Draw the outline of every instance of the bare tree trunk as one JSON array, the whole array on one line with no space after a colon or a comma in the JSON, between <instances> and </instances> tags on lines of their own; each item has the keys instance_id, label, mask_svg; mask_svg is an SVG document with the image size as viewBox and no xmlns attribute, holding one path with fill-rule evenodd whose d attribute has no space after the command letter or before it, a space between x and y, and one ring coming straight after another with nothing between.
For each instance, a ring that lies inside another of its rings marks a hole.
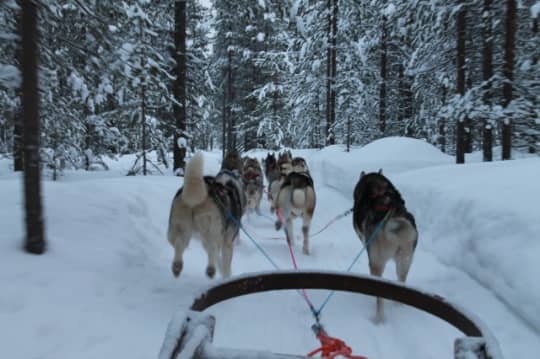
<instances>
[{"instance_id":1,"label":"bare tree trunk","mask_svg":"<svg viewBox=\"0 0 540 359\"><path fill-rule=\"evenodd\" d=\"M228 148L227 137L227 126L228 122L227 109L227 92L225 87L223 88L222 105L222 158L226 157L225 156L226 149Z\"/></svg>"},{"instance_id":2,"label":"bare tree trunk","mask_svg":"<svg viewBox=\"0 0 540 359\"><path fill-rule=\"evenodd\" d=\"M446 121L443 117L443 119L439 120L439 142L441 147L441 151L445 153L446 153ZM444 105L446 104L447 92L447 86L443 84L442 89L442 104Z\"/></svg>"},{"instance_id":3,"label":"bare tree trunk","mask_svg":"<svg viewBox=\"0 0 540 359\"><path fill-rule=\"evenodd\" d=\"M399 89L399 107L398 111L399 115L399 119L403 128L403 132L406 136L410 137L414 137L414 132L412 123L413 103L413 96L411 88L410 89L411 83L410 76L405 75L405 69L403 64L400 64L398 69Z\"/></svg>"},{"instance_id":4,"label":"bare tree trunk","mask_svg":"<svg viewBox=\"0 0 540 359\"><path fill-rule=\"evenodd\" d=\"M483 80L486 84L484 89L483 98L483 102L487 104L491 104L492 91L490 82L493 75L493 50L492 27L492 13L491 8L493 0L484 0L483 15L483 45L482 60ZM490 119L485 119L483 125L483 161L492 161L493 158L492 153L492 124L490 123Z\"/></svg>"},{"instance_id":5,"label":"bare tree trunk","mask_svg":"<svg viewBox=\"0 0 540 359\"><path fill-rule=\"evenodd\" d=\"M351 120L350 116L348 116L347 121L347 127L346 148L346 152L350 152L351 140Z\"/></svg>"},{"instance_id":6,"label":"bare tree trunk","mask_svg":"<svg viewBox=\"0 0 540 359\"><path fill-rule=\"evenodd\" d=\"M380 62L380 72L379 105L379 129L383 136L384 136L386 128L386 89L387 67L387 38L386 17L382 16L381 35Z\"/></svg>"},{"instance_id":7,"label":"bare tree trunk","mask_svg":"<svg viewBox=\"0 0 540 359\"><path fill-rule=\"evenodd\" d=\"M398 118L402 126L403 124L403 133L405 133L407 127L405 122L406 118L405 113L405 87L404 72L404 68L403 64L399 64L398 69L398 87L399 99L398 106L399 104L398 111Z\"/></svg>"},{"instance_id":8,"label":"bare tree trunk","mask_svg":"<svg viewBox=\"0 0 540 359\"><path fill-rule=\"evenodd\" d=\"M512 100L513 92L513 84L512 86L515 54L515 43L516 21L516 0L507 0L505 46L505 50L503 72L505 79L503 86L503 106L506 108ZM502 136L502 160L507 160L511 159L512 135L512 122L510 118L506 118L503 123Z\"/></svg>"},{"instance_id":9,"label":"bare tree trunk","mask_svg":"<svg viewBox=\"0 0 540 359\"><path fill-rule=\"evenodd\" d=\"M465 51L466 33L466 19L465 0L458 0L459 11L457 13L456 27L457 31L457 60L457 93L462 96L465 94L465 63L466 55ZM463 120L457 119L456 146L456 163L460 164L465 162L465 125Z\"/></svg>"},{"instance_id":10,"label":"bare tree trunk","mask_svg":"<svg viewBox=\"0 0 540 359\"><path fill-rule=\"evenodd\" d=\"M330 121L331 127L329 133L328 144L331 145L335 144L336 105L336 89L337 67L337 32L338 10L338 0L333 0L332 14L332 26L331 49L331 75L330 98Z\"/></svg>"},{"instance_id":11,"label":"bare tree trunk","mask_svg":"<svg viewBox=\"0 0 540 359\"><path fill-rule=\"evenodd\" d=\"M15 113L14 120L13 146L14 164L14 171L24 171L24 165L23 160L24 156L23 147L23 125L22 110L19 105L19 107ZM20 66L22 66L23 59L22 50L22 44L19 44L17 50L17 58ZM17 17L17 29L19 33L22 33L22 12ZM17 4L21 7L21 0L17 0ZM18 96L22 97L21 92Z\"/></svg>"},{"instance_id":12,"label":"bare tree trunk","mask_svg":"<svg viewBox=\"0 0 540 359\"><path fill-rule=\"evenodd\" d=\"M326 139L325 141L326 145L330 145L335 144L334 123L335 112L334 105L335 107L334 69L335 53L334 46L335 42L334 23L336 15L335 12L337 5L333 3L336 0L327 0L328 21L327 34L328 38L327 51L327 68L326 91Z\"/></svg>"},{"instance_id":13,"label":"bare tree trunk","mask_svg":"<svg viewBox=\"0 0 540 359\"><path fill-rule=\"evenodd\" d=\"M26 228L25 251L34 254L41 254L45 252L46 246L42 214L40 174L39 140L40 136L38 78L38 47L37 12L35 3L31 1L22 1L22 55L21 71L23 76L22 85L22 114L24 122L24 187L26 218Z\"/></svg>"},{"instance_id":14,"label":"bare tree trunk","mask_svg":"<svg viewBox=\"0 0 540 359\"><path fill-rule=\"evenodd\" d=\"M145 87L144 84L141 88L141 127L142 135L141 133L142 147L143 169L143 175L146 176L147 174L147 155L146 151L147 147L147 133L146 128L145 105Z\"/></svg>"},{"instance_id":15,"label":"bare tree trunk","mask_svg":"<svg viewBox=\"0 0 540 359\"><path fill-rule=\"evenodd\" d=\"M538 27L539 21L539 16L536 17L532 19L532 24L531 29L533 38L536 38L538 35L538 31L539 25ZM533 54L532 62L533 68L538 62L538 54L536 51L534 55Z\"/></svg>"},{"instance_id":16,"label":"bare tree trunk","mask_svg":"<svg viewBox=\"0 0 540 359\"><path fill-rule=\"evenodd\" d=\"M176 64L175 68L176 78L173 85L174 98L178 102L173 105L176 120L176 124L174 139L174 148L173 152L174 160L173 170L176 172L179 169L185 170L185 162L186 146L179 147L178 141L181 137L185 138L186 124L186 0L175 0L175 56Z\"/></svg>"},{"instance_id":17,"label":"bare tree trunk","mask_svg":"<svg viewBox=\"0 0 540 359\"><path fill-rule=\"evenodd\" d=\"M227 93L228 97L227 104L227 122L228 130L227 128L228 146L228 151L236 148L235 128L235 123L232 112L232 104L234 99L233 88L233 81L232 50L228 49L227 74Z\"/></svg>"},{"instance_id":18,"label":"bare tree trunk","mask_svg":"<svg viewBox=\"0 0 540 359\"><path fill-rule=\"evenodd\" d=\"M441 150L444 154L446 151L446 122L444 119L439 122L439 135Z\"/></svg>"},{"instance_id":19,"label":"bare tree trunk","mask_svg":"<svg viewBox=\"0 0 540 359\"><path fill-rule=\"evenodd\" d=\"M23 122L22 114L22 110L18 110L14 117L14 130L13 137L14 135L13 144L14 166L14 171L24 171L24 164L23 157L24 159L23 144L23 135L24 137L23 128L22 120Z\"/></svg>"}]
</instances>

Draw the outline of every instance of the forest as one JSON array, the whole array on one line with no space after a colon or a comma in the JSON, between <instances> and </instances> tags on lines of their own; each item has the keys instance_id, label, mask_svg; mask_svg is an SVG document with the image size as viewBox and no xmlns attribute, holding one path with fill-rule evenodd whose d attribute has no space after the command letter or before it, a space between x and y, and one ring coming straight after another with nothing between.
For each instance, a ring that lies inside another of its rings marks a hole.
<instances>
[{"instance_id":1,"label":"forest","mask_svg":"<svg viewBox=\"0 0 540 359\"><path fill-rule=\"evenodd\" d=\"M36 1L39 84L40 156L43 165L60 171L65 168L93 169L105 166L102 157L138 152L158 151L160 160L168 165L166 155L182 137L190 149L229 148L318 148L334 144L361 145L385 136L406 136L423 139L462 160L463 153L483 149L486 161L498 156L509 160L511 148L532 153L539 150L540 43L538 20L540 5L537 1L441 0L383 1L221 0L202 5L199 1L131 0L119 2L65 0L59 1ZM21 41L22 21L20 4L14 0L2 0L0 7L0 155L14 157L14 170L22 170ZM175 155L175 168L181 164Z\"/></svg>"},{"instance_id":2,"label":"forest","mask_svg":"<svg viewBox=\"0 0 540 359\"><path fill-rule=\"evenodd\" d=\"M2 286L0 293L1 352L5 357L42 358L153 357L163 342L160 358L172 358L185 348L199 356L199 346L182 344L182 338L215 340L204 357L224 357L219 348L236 351L258 349L275 353L318 354L314 342L330 338L349 343L354 352L373 358L437 358L454 352L455 357L525 358L540 352L540 287L534 284L540 271L540 212L533 193L540 193L540 0L0 0L0 255ZM204 334L184 335L186 328L199 330L184 310L210 286L253 275L255 286L268 290L260 280L264 275L301 274L341 273L358 279L384 276L385 287L398 280L387 294L375 292L377 277L354 295L331 285L345 279L324 279L331 284L319 287L297 284L301 290L271 291L257 297L236 299L210 309L208 323L219 321L214 339L213 323ZM378 251L386 244L393 245L393 256L376 261ZM397 288L411 289L400 307ZM384 324L381 301L372 295L388 298ZM427 309L434 300L447 309ZM417 312L414 306L435 315L444 321ZM396 274L384 267L393 258ZM459 342L459 330L473 341ZM424 304L410 302L420 293ZM476 329L462 329L469 319Z\"/></svg>"}]
</instances>

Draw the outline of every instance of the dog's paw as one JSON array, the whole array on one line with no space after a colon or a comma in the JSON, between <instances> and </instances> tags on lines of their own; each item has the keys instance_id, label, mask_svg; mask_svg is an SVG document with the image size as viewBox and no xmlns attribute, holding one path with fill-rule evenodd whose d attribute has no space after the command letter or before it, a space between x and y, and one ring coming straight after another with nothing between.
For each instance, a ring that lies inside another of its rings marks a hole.
<instances>
[{"instance_id":1,"label":"dog's paw","mask_svg":"<svg viewBox=\"0 0 540 359\"><path fill-rule=\"evenodd\" d=\"M215 275L216 270L215 267L211 266L208 266L206 269L206 273L209 278L213 278Z\"/></svg>"},{"instance_id":2,"label":"dog's paw","mask_svg":"<svg viewBox=\"0 0 540 359\"><path fill-rule=\"evenodd\" d=\"M178 277L180 274L183 268L183 262L173 262L172 267L172 272L175 277Z\"/></svg>"},{"instance_id":3,"label":"dog's paw","mask_svg":"<svg viewBox=\"0 0 540 359\"><path fill-rule=\"evenodd\" d=\"M279 220L275 222L275 229L279 231L281 229L282 225L281 220L280 222Z\"/></svg>"},{"instance_id":4,"label":"dog's paw","mask_svg":"<svg viewBox=\"0 0 540 359\"><path fill-rule=\"evenodd\" d=\"M303 249L303 254L306 255L310 255L310 251L308 247L304 246Z\"/></svg>"}]
</instances>

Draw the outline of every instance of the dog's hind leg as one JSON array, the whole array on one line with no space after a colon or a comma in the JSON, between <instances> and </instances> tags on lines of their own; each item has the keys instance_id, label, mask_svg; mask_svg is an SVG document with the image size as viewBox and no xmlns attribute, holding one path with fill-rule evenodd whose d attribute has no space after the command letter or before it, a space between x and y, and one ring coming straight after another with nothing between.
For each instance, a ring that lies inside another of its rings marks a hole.
<instances>
[{"instance_id":1,"label":"dog's hind leg","mask_svg":"<svg viewBox=\"0 0 540 359\"><path fill-rule=\"evenodd\" d=\"M395 258L396 266L396 273L399 281L404 283L406 281L409 270L412 263L413 255L413 248L405 248L401 247L398 251Z\"/></svg>"},{"instance_id":2,"label":"dog's hind leg","mask_svg":"<svg viewBox=\"0 0 540 359\"><path fill-rule=\"evenodd\" d=\"M303 239L303 253L306 255L310 255L309 230L312 218L313 212L308 212L303 215L303 223L302 227Z\"/></svg>"},{"instance_id":3,"label":"dog's hind leg","mask_svg":"<svg viewBox=\"0 0 540 359\"><path fill-rule=\"evenodd\" d=\"M238 235L234 234L226 237L222 246L221 254L220 269L221 273L224 278L227 278L231 276L231 268L233 253L233 247L235 239Z\"/></svg>"},{"instance_id":4,"label":"dog's hind leg","mask_svg":"<svg viewBox=\"0 0 540 359\"><path fill-rule=\"evenodd\" d=\"M209 278L213 278L215 276L216 268L216 264L218 260L219 252L219 246L218 241L221 241L220 235L216 236L210 233L206 233L201 236L202 243L204 248L207 253L208 259L206 270L206 274Z\"/></svg>"},{"instance_id":5,"label":"dog's hind leg","mask_svg":"<svg viewBox=\"0 0 540 359\"><path fill-rule=\"evenodd\" d=\"M292 215L289 215L286 219L286 235L288 243L292 244L293 242L294 237L293 236L293 220Z\"/></svg>"},{"instance_id":6,"label":"dog's hind leg","mask_svg":"<svg viewBox=\"0 0 540 359\"><path fill-rule=\"evenodd\" d=\"M376 302L376 310L375 323L379 323L383 322L384 318L383 302L383 298L377 297ZM370 260L369 266L371 275L379 277L382 277L382 275L384 271L385 264L375 263L374 262Z\"/></svg>"},{"instance_id":7,"label":"dog's hind leg","mask_svg":"<svg viewBox=\"0 0 540 359\"><path fill-rule=\"evenodd\" d=\"M206 273L209 278L213 278L215 276L216 268L219 258L223 237L223 224L220 217L220 214L214 214L214 216L206 219L208 220L200 224L202 226L200 235L202 244L208 256L208 261L206 269Z\"/></svg>"},{"instance_id":8,"label":"dog's hind leg","mask_svg":"<svg viewBox=\"0 0 540 359\"><path fill-rule=\"evenodd\" d=\"M260 208L262 197L262 188L259 193L256 202L256 204L255 211L258 216L261 216L261 212Z\"/></svg>"},{"instance_id":9,"label":"dog's hind leg","mask_svg":"<svg viewBox=\"0 0 540 359\"><path fill-rule=\"evenodd\" d=\"M174 276L177 277L179 276L183 268L183 253L189 242L192 235L191 228L182 228L178 225L173 224L169 231L169 241L174 244L175 253L172 265L172 271Z\"/></svg>"}]
</instances>

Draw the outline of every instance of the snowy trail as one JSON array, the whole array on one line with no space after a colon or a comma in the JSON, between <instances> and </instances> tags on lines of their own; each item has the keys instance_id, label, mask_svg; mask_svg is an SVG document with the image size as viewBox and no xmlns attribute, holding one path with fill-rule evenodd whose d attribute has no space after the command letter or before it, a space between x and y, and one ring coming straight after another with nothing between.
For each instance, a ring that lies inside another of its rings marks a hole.
<instances>
[{"instance_id":1,"label":"snowy trail","mask_svg":"<svg viewBox=\"0 0 540 359\"><path fill-rule=\"evenodd\" d=\"M374 313L374 299L366 296L341 293L336 293L323 313L323 322L331 334L346 340L357 353L373 358L431 358L452 357L454 339L462 334L440 320L409 307L390 302L386 303L387 322L381 325L374 325L371 320ZM244 348L255 348L300 354L305 354L312 348L316 347L317 343L309 329L313 319L303 299L294 292L287 291L268 294L259 294L222 303L210 310L217 318L218 323L215 340L216 345ZM439 294L460 305L482 318L499 340L505 357L526 357L532 353L540 353L540 335L532 333L530 328L490 291L486 289L466 273L439 260L437 256L423 248L422 237L433 235L427 227L420 235L420 242L408 280L410 285ZM360 243L352 229L351 216L337 222L312 240L312 254L308 257L301 254L300 221L295 222L296 253L300 269L344 270L351 262L360 249ZM314 176L317 189L318 204L311 231L317 230L351 206L351 200L339 191L328 186L318 186L320 173L315 172ZM272 268L243 234L242 246L252 245L250 249L246 249L248 258L243 257L243 251L236 251L235 274ZM260 242L281 268L291 269L292 265L284 240L261 240ZM247 221L246 227L254 238L283 237L283 233L274 231L267 218L256 218L258 225L255 231L252 218ZM364 253L352 272L368 274L367 257ZM328 291L308 291L317 308L326 296ZM388 264L385 273L386 278L396 279L393 262Z\"/></svg>"},{"instance_id":2,"label":"snowy trail","mask_svg":"<svg viewBox=\"0 0 540 359\"><path fill-rule=\"evenodd\" d=\"M22 187L19 180L5 180L0 187L0 221L3 229L0 233L0 336L2 356L21 359L118 357L149 358L157 356L168 322L177 309L188 308L195 296L213 282L205 278L206 255L198 241L192 241L185 255L185 267L179 280L173 278L170 269L173 250L166 241L165 233L171 200L181 183L177 177L123 177L68 180L57 183L46 182L44 187L49 251L42 257L28 256L20 252ZM439 294L477 314L495 335L506 358L530 358L540 353L540 334L524 321L492 287L469 273L471 269L442 254L447 250L435 238L449 245L459 242L464 235L475 235L455 230L456 219L445 221L436 218L449 215L439 197L421 192L406 179L414 174L403 165L395 166L389 163L389 172L398 177L398 185L419 222L420 240L408 281L410 285ZM452 358L454 340L460 333L442 321L407 306L386 302L386 322L380 326L372 323L376 300L366 296L337 292L324 310L322 321L331 335L341 337L358 353L371 358ZM215 345L236 348L263 349L286 353L305 354L319 345L310 329L313 319L302 298L293 290L252 295L221 303L209 309L217 318ZM296 239L294 249L301 269L345 270L361 247L348 215L311 240L312 255L304 256L301 252L301 241ZM352 189L359 173L354 168L312 161L318 202L312 227L313 233L352 205ZM293 268L283 234L274 230L272 221L265 217L250 216L244 220L245 227L284 270ZM233 257L233 274L273 270L271 266L243 233ZM321 305L328 291L308 291L315 305ZM367 257L364 253L352 272L368 273ZM217 156L208 159L208 173L215 173L218 163ZM394 266L391 262L386 269L385 278L395 279ZM295 237L300 237L300 222L295 222ZM270 217L267 201L263 205L263 213ZM307 157L309 164L311 152L294 151ZM415 168L427 167L433 164L417 164ZM534 299L519 298L524 304Z\"/></svg>"}]
</instances>

